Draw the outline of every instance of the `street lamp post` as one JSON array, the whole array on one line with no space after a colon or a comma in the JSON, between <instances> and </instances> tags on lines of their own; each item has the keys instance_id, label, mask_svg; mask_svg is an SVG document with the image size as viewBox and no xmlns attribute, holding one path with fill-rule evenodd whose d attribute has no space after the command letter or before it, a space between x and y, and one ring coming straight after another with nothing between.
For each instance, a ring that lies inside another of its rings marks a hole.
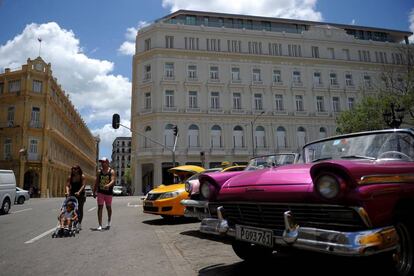
<instances>
[{"instance_id":1,"label":"street lamp post","mask_svg":"<svg viewBox=\"0 0 414 276\"><path fill-rule=\"evenodd\" d=\"M401 124L403 121L405 109L394 105L396 104L392 103L390 105L391 111L387 110L383 113L383 117L385 122L389 127L394 128L399 128Z\"/></svg>"},{"instance_id":2,"label":"street lamp post","mask_svg":"<svg viewBox=\"0 0 414 276\"><path fill-rule=\"evenodd\" d=\"M254 124L257 119L262 115L265 114L265 111L262 111L261 113L254 117L253 121L251 121L251 130L252 146L252 156L254 159L255 155L255 150L254 133Z\"/></svg>"}]
</instances>

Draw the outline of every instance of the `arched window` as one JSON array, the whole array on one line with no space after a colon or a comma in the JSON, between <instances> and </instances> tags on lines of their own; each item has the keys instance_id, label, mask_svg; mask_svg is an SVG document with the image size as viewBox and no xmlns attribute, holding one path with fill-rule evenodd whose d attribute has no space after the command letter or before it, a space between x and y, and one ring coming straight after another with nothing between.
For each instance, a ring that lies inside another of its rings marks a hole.
<instances>
[{"instance_id":1,"label":"arched window","mask_svg":"<svg viewBox=\"0 0 414 276\"><path fill-rule=\"evenodd\" d=\"M240 148L244 147L244 139L243 128L240 126L235 126L233 130L233 144L234 148Z\"/></svg>"},{"instance_id":2,"label":"arched window","mask_svg":"<svg viewBox=\"0 0 414 276\"><path fill-rule=\"evenodd\" d=\"M255 143L257 148L264 148L266 146L265 139L265 128L262 126L257 126L255 132Z\"/></svg>"},{"instance_id":3,"label":"arched window","mask_svg":"<svg viewBox=\"0 0 414 276\"><path fill-rule=\"evenodd\" d=\"M221 148L222 146L222 130L220 126L216 125L214 125L211 129L211 147L214 148Z\"/></svg>"},{"instance_id":4,"label":"arched window","mask_svg":"<svg viewBox=\"0 0 414 276\"><path fill-rule=\"evenodd\" d=\"M166 146L173 147L174 143L174 139L173 128L174 126L172 124L168 124L165 126L164 133L164 143Z\"/></svg>"},{"instance_id":5,"label":"arched window","mask_svg":"<svg viewBox=\"0 0 414 276\"><path fill-rule=\"evenodd\" d=\"M144 148L150 148L151 146L151 141L149 139L145 138L148 137L151 138L152 130L150 126L148 126L145 128L145 132L144 143Z\"/></svg>"},{"instance_id":6,"label":"arched window","mask_svg":"<svg viewBox=\"0 0 414 276\"><path fill-rule=\"evenodd\" d=\"M282 148L282 149L287 147L286 138L286 131L284 127L280 126L281 127L278 127L276 131L277 143L277 148Z\"/></svg>"},{"instance_id":7,"label":"arched window","mask_svg":"<svg viewBox=\"0 0 414 276\"><path fill-rule=\"evenodd\" d=\"M188 133L188 143L189 147L199 147L199 129L197 125L192 124L192 125L189 126Z\"/></svg>"},{"instance_id":8,"label":"arched window","mask_svg":"<svg viewBox=\"0 0 414 276\"><path fill-rule=\"evenodd\" d=\"M322 126L319 130L319 139L322 139L327 137L327 132L325 128L323 127Z\"/></svg>"},{"instance_id":9,"label":"arched window","mask_svg":"<svg viewBox=\"0 0 414 276\"><path fill-rule=\"evenodd\" d=\"M297 138L298 146L299 148L303 147L306 143L306 132L305 128L301 127L300 126L297 130Z\"/></svg>"}]
</instances>

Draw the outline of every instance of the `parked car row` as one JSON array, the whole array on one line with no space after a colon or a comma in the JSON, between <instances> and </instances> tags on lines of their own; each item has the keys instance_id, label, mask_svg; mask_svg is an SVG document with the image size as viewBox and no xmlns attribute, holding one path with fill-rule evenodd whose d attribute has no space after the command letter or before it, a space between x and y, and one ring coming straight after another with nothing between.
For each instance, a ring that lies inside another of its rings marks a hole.
<instances>
[{"instance_id":1,"label":"parked car row","mask_svg":"<svg viewBox=\"0 0 414 276\"><path fill-rule=\"evenodd\" d=\"M377 255L383 258L382 265L391 265L399 276L414 275L414 178L414 129L391 129L356 133L331 137L309 143L303 147L300 156L290 153L292 161L283 163L273 155L264 156L251 160L245 170L236 172L206 171L202 168L190 169L183 166L170 169L170 172L181 176L183 170L187 169L187 177L194 175L185 182L183 176L180 184L159 187L149 192L144 201L144 212L161 215L189 216L201 219L200 232L232 238L232 248L239 257L247 261L263 260L286 248L292 248L343 256L361 257ZM176 204L180 201L185 206L184 210ZM282 158L290 157L289 153ZM166 213L173 210L178 212Z\"/></svg>"}]
</instances>

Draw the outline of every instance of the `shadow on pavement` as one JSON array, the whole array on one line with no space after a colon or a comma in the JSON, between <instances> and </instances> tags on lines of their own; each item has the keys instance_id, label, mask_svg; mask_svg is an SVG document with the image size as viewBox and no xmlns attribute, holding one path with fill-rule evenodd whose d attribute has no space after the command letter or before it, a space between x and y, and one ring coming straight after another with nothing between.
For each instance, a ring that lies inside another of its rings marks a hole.
<instances>
[{"instance_id":1,"label":"shadow on pavement","mask_svg":"<svg viewBox=\"0 0 414 276\"><path fill-rule=\"evenodd\" d=\"M192 218L180 217L173 218L158 218L156 219L143 221L143 223L150 225L172 225L185 224L194 223L198 221Z\"/></svg>"},{"instance_id":2,"label":"shadow on pavement","mask_svg":"<svg viewBox=\"0 0 414 276\"><path fill-rule=\"evenodd\" d=\"M206 240L209 240L217 242L221 242L227 244L231 244L231 238L226 237L224 236L222 237L214 235L205 234L197 230L190 230L182 232L179 234L184 235L194 237Z\"/></svg>"},{"instance_id":3,"label":"shadow on pavement","mask_svg":"<svg viewBox=\"0 0 414 276\"><path fill-rule=\"evenodd\" d=\"M290 275L288 276L303 275L334 276L341 275L383 275L390 276L397 275L391 270L376 259L361 259L330 256L318 254L300 254L298 255L275 257L266 263L256 262L247 262L243 261L231 264L216 264L208 266L199 270L199 276L209 276L218 275L223 276L238 275L261 275Z\"/></svg>"}]
</instances>

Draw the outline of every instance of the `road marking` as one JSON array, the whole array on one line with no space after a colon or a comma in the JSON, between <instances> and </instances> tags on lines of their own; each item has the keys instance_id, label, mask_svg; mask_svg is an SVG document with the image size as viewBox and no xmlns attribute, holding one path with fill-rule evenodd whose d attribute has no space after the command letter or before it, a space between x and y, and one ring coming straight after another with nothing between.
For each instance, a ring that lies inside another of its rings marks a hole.
<instances>
[{"instance_id":1,"label":"road marking","mask_svg":"<svg viewBox=\"0 0 414 276\"><path fill-rule=\"evenodd\" d=\"M54 231L55 231L56 227L55 227L51 229L50 229L34 238L30 240L25 242L25 244L28 244L33 243L38 240L51 233Z\"/></svg>"},{"instance_id":2,"label":"road marking","mask_svg":"<svg viewBox=\"0 0 414 276\"><path fill-rule=\"evenodd\" d=\"M92 207L92 208L87 211L90 212L96 209L98 207Z\"/></svg>"},{"instance_id":3,"label":"road marking","mask_svg":"<svg viewBox=\"0 0 414 276\"><path fill-rule=\"evenodd\" d=\"M136 208L141 206L143 205L135 204L136 205L129 203L131 202L128 202L127 207L132 207Z\"/></svg>"},{"instance_id":4,"label":"road marking","mask_svg":"<svg viewBox=\"0 0 414 276\"><path fill-rule=\"evenodd\" d=\"M13 214L22 212L32 210L32 208L26 208L28 209L24 209L16 211L11 212L12 214L13 212Z\"/></svg>"},{"instance_id":5,"label":"road marking","mask_svg":"<svg viewBox=\"0 0 414 276\"><path fill-rule=\"evenodd\" d=\"M155 232L168 258L176 274L177 275L181 276L194 275L195 272L191 267L188 262L174 245L168 238L166 233L162 230L158 229Z\"/></svg>"}]
</instances>

